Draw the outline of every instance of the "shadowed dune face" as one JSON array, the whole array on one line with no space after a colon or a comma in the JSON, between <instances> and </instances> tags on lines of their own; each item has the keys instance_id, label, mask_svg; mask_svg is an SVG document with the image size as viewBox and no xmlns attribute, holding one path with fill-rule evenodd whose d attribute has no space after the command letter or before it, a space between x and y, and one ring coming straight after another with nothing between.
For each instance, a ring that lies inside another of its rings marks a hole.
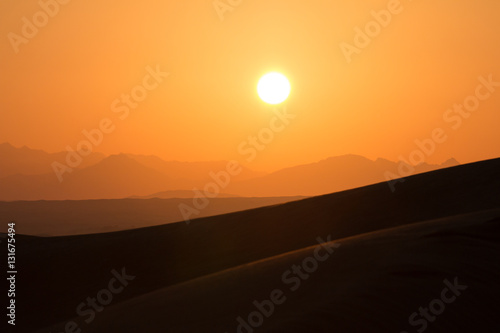
<instances>
[{"instance_id":1,"label":"shadowed dune face","mask_svg":"<svg viewBox=\"0 0 500 333\"><path fill-rule=\"evenodd\" d=\"M116 332L236 332L241 323L262 323L255 328L257 332L332 332L332 328L340 332L409 332L428 327L430 332L488 331L499 324L495 320L498 307L496 300L500 295L496 282L500 276L499 266L491 256L500 254L500 209L459 216L379 231L323 244L335 250L328 256L326 248L320 251L323 262L318 260L316 266L308 265L318 246L309 247L155 291L112 306L101 314L88 327L80 318L72 318L89 332L102 333L105 329ZM435 321L424 321L422 315L414 318L415 325L409 324L409 317L431 303L441 312L438 301L443 297L444 311L436 315L429 311ZM310 267L308 271L302 268L303 277L289 273L294 266ZM271 305L273 290L278 303ZM239 332L250 332L244 329Z\"/></svg>"},{"instance_id":2,"label":"shadowed dune face","mask_svg":"<svg viewBox=\"0 0 500 333\"><path fill-rule=\"evenodd\" d=\"M25 329L32 330L73 318L78 304L101 289L108 283L111 270L125 267L128 273L137 276L124 291L115 297L114 304L191 279L314 245L317 238L332 235L333 240L411 223L498 208L500 201L500 159L447 169L410 177L393 193L385 183L280 205L196 220L188 226L183 223L105 234L54 238L20 239L18 260L23 262L24 275L19 277L19 283L25 287L20 293L19 315L32 318ZM352 279L361 283L369 270L349 266L349 262L357 260L356 251L343 260L343 269L351 269ZM326 314L338 309L339 327L343 327L341 316L356 318L356 309L349 305L342 307L336 300ZM413 259L410 253L418 252L419 246L415 246L406 257L402 251L406 246L404 240L398 247L389 244L382 254L404 256L406 264ZM287 331L286 321L300 321L291 311L287 319L277 324L275 332ZM423 271L435 275L438 287L443 279L441 268L435 272L436 266ZM239 297L233 307L238 308L248 306L247 297ZM496 254L497 248L481 250L478 246L477 253L491 258L490 253ZM379 278L388 267L374 266L373 276ZM364 252L363 256L377 256L377 248ZM196 322L203 313L187 313ZM105 331L108 324L93 327L94 331ZM237 280L227 280L229 285L243 287ZM466 272L467 268L458 268L447 273ZM491 273L486 271L485 282L492 281ZM423 245L428 246L424 237L419 237ZM360 293L358 303L363 301L365 296ZM434 290L428 280L424 286ZM418 283L410 290L416 291L420 288ZM360 242L360 249L365 247L365 242ZM432 249L426 256L433 257ZM470 238L469 234L457 237ZM47 273L38 277L40 271ZM378 310L366 308L367 312ZM320 311L313 316L322 316ZM230 320L235 321L231 312Z\"/></svg>"}]
</instances>

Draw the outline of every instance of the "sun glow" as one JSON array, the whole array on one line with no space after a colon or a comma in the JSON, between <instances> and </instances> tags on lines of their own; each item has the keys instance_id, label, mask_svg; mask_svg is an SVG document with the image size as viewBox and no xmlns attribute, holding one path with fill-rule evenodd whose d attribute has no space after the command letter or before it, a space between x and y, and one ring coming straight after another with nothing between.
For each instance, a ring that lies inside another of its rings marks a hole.
<instances>
[{"instance_id":1,"label":"sun glow","mask_svg":"<svg viewBox=\"0 0 500 333\"><path fill-rule=\"evenodd\" d=\"M291 87L289 82L287 78L282 74L276 72L272 72L264 75L259 81L257 87L257 91L260 98L265 102L269 104L279 104L285 101L288 97L290 93Z\"/></svg>"}]
</instances>

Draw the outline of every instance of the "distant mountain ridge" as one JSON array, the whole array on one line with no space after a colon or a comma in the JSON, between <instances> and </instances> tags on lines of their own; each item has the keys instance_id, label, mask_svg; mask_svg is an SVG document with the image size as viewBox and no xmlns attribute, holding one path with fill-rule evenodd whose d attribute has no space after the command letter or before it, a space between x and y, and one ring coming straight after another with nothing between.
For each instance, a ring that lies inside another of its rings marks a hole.
<instances>
[{"instance_id":1,"label":"distant mountain ridge","mask_svg":"<svg viewBox=\"0 0 500 333\"><path fill-rule=\"evenodd\" d=\"M0 178L19 174L26 175L39 175L53 172L52 163L55 162L64 163L67 152L49 153L45 152L45 151L32 149L25 146L17 148L8 143L0 143ZM103 153L92 153L86 156L79 168L84 168L98 163L106 157Z\"/></svg>"},{"instance_id":2,"label":"distant mountain ridge","mask_svg":"<svg viewBox=\"0 0 500 333\"><path fill-rule=\"evenodd\" d=\"M153 155L149 156L129 154L121 154L108 156L98 153L92 153L84 158L82 164L71 172L65 174L60 183L51 166L54 161L64 163L66 152L50 154L43 151L30 149L26 147L16 148L9 144L0 144L0 201L27 200L60 200L109 199L133 197L173 196L190 197L189 192L196 188L202 191L206 184L216 183L208 173L226 170L227 161L203 162L189 162L167 161ZM220 189L221 196L231 195L253 197L288 196L308 196L319 195L386 181L385 173L389 172L397 175L399 163L380 158L374 161L358 155L345 155L328 158L318 162L285 168L269 174L254 171L243 166L240 174L231 177L228 187ZM439 165L421 164L415 167L414 174L426 172L459 164L454 158Z\"/></svg>"},{"instance_id":3,"label":"distant mountain ridge","mask_svg":"<svg viewBox=\"0 0 500 333\"><path fill-rule=\"evenodd\" d=\"M272 196L300 195L309 196L325 194L363 186L389 180L384 176L388 172L398 176L399 163L380 158L374 161L358 155L345 155L336 157L331 157L318 162L282 169L254 180L241 182L228 187L229 192L247 196L260 196L264 194ZM439 165L433 165L424 163L416 166L412 175L459 165L460 163L452 158Z\"/></svg>"},{"instance_id":4,"label":"distant mountain ridge","mask_svg":"<svg viewBox=\"0 0 500 333\"><path fill-rule=\"evenodd\" d=\"M189 162L165 161L156 156L150 156L127 154L121 154L106 156L100 153L92 153L82 159L82 163L70 173L66 171L62 176L63 182L59 182L52 165L55 161L65 166L67 152L50 153L25 147L17 148L7 143L0 144L0 200L4 201L25 200L57 200L106 199L124 198L134 196L146 196L160 192L178 190L190 191L195 187L202 187L209 182L214 181L210 178L209 171L217 172L226 168L228 161L204 162ZM254 171L242 166L242 172L230 180L235 181L256 178L265 173Z\"/></svg>"}]
</instances>

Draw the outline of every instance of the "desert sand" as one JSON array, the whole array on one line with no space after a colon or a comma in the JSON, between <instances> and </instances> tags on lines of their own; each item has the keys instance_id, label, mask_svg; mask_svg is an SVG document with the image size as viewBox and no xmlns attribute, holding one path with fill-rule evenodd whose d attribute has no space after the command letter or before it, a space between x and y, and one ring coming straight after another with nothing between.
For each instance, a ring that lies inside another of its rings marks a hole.
<instances>
[{"instance_id":1,"label":"desert sand","mask_svg":"<svg viewBox=\"0 0 500 333\"><path fill-rule=\"evenodd\" d=\"M411 325L408 318L421 307L427 307L436 299L441 299L447 282L465 286L439 315L426 322L428 332L479 331L495 331L500 326L497 322L500 268L498 262L500 251L500 158L408 177L394 192L384 183L278 205L194 220L188 225L180 223L109 233L62 237L19 237L18 261L22 263L23 274L19 276L19 317L31 318L22 322L23 331L62 332L65 325L88 332L238 332L238 316L249 322L248 316L257 309L253 301L279 300L269 317L264 315L258 327L240 328L239 332L390 332L415 332L425 324ZM87 323L89 316L79 316L76 311L80 304L109 286L113 270L123 272L132 277L121 291ZM315 254L319 242L323 244L321 255L330 254L299 284L287 271Z\"/></svg>"}]
</instances>

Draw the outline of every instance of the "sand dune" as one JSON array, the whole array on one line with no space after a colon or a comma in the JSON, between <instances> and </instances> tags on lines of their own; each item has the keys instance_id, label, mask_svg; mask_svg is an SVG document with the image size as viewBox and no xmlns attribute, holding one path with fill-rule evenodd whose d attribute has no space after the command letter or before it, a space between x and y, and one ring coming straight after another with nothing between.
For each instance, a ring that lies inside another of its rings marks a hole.
<instances>
[{"instance_id":1,"label":"sand dune","mask_svg":"<svg viewBox=\"0 0 500 333\"><path fill-rule=\"evenodd\" d=\"M20 240L18 258L23 264L23 275L19 275L19 284L24 286L19 292L19 315L31 319L22 323L26 332L40 329L75 318L78 305L108 285L112 270L125 270L136 277L123 291L115 296L110 308L97 314L96 320L83 328L96 332L114 331L117 326L125 332L154 332L165 327L180 332L219 332L219 328L236 331L236 315L244 316L252 306L252 298L260 300L274 288L279 288L282 269L300 258L300 250L307 251L317 243L317 237L335 240L424 221L454 217L445 221L442 228L437 226L392 231L386 235L370 236L360 240L349 240L334 253L325 266L318 269L318 282L306 286L284 305L281 317L278 313L262 326L262 331L291 332L330 331L334 328L355 332L387 331L386 327L407 330L408 316L433 295L441 293L443 279L459 274L477 288L464 297L463 307L480 316L473 306L481 310L494 306L485 305L484 291L498 281L498 270L495 261L498 256L497 222L482 223L496 216L497 211L485 215L459 216L500 208L500 158L409 177L393 194L385 183L279 205L195 220L188 226L182 223L105 234ZM171 300L183 300L175 318L169 325L169 315L160 309L169 309ZM191 294L177 284L218 273L219 278L201 279L193 285ZM149 328L138 330L136 324L148 310L155 319L145 316L142 324ZM449 311L451 317L473 319L462 315L464 311ZM120 306L124 309L119 320L124 324L113 322ZM250 265L227 274L223 272L245 264ZM330 284L335 281L345 286L339 291ZM488 322L488 311L476 322ZM456 325L443 317L440 325ZM193 328L180 329L189 319ZM147 293L159 292L150 299ZM164 304L164 308L152 306L158 303ZM211 307L212 312L204 312L205 307ZM373 327L367 331L366 321ZM136 310L140 306L138 314L127 311ZM168 300L162 295L170 292Z\"/></svg>"},{"instance_id":2,"label":"sand dune","mask_svg":"<svg viewBox=\"0 0 500 333\"><path fill-rule=\"evenodd\" d=\"M310 273L302 269L304 280L297 274L287 274L294 265L302 265L307 258L314 258L316 246L306 248L234 268L149 293L109 307L88 325L80 318L72 319L88 332L239 332L333 332L399 332L403 330L414 331L428 326L430 332L463 332L467 330L489 332L500 325L497 321L499 289L496 281L500 278L500 266L494 256L500 255L500 209L430 221L361 235L326 244L336 250L324 262L317 262L317 269L310 265ZM444 309L443 313L435 317L434 322L424 322L421 316L415 317L416 324L410 324L408 318L422 306L426 307L433 299L440 299L445 280L455 284L455 277L459 286L465 286L457 297L450 291L444 296L456 299ZM279 295L278 304L270 305L272 291ZM262 323L254 328L248 323ZM57 331L59 324L50 329Z\"/></svg>"}]
</instances>

